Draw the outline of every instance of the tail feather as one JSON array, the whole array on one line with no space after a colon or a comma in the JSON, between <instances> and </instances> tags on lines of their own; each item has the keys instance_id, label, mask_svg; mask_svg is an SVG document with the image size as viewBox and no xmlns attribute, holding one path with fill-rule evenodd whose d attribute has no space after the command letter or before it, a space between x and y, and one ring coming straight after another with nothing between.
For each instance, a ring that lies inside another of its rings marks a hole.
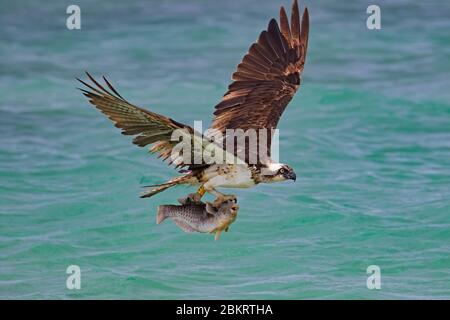
<instances>
[{"instance_id":1,"label":"tail feather","mask_svg":"<svg viewBox=\"0 0 450 320\"><path fill-rule=\"evenodd\" d=\"M188 174L183 176L177 177L165 183L157 185L152 185L153 189L146 191L145 192L141 194L140 198L146 198L150 197L176 185L186 183L192 178L192 174Z\"/></svg>"},{"instance_id":2,"label":"tail feather","mask_svg":"<svg viewBox=\"0 0 450 320\"><path fill-rule=\"evenodd\" d=\"M158 187L160 186L169 185L171 184L171 181L170 181L168 182L167 182L159 184L147 185L141 187L143 188Z\"/></svg>"},{"instance_id":3,"label":"tail feather","mask_svg":"<svg viewBox=\"0 0 450 320\"><path fill-rule=\"evenodd\" d=\"M164 184L156 186L156 187L141 194L140 198L147 198L159 193L167 189L176 185L178 183L174 183L172 184Z\"/></svg>"}]
</instances>

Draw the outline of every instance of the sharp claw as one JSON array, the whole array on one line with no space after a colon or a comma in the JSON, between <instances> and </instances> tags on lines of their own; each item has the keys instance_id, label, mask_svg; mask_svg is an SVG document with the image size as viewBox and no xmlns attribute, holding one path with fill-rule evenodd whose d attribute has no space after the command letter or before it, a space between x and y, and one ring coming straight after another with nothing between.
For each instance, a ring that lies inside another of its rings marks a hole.
<instances>
[{"instance_id":1,"label":"sharp claw","mask_svg":"<svg viewBox=\"0 0 450 320\"><path fill-rule=\"evenodd\" d=\"M201 201L202 195L198 193L193 193L195 194L191 194L190 197L193 202L197 203L201 203Z\"/></svg>"}]
</instances>

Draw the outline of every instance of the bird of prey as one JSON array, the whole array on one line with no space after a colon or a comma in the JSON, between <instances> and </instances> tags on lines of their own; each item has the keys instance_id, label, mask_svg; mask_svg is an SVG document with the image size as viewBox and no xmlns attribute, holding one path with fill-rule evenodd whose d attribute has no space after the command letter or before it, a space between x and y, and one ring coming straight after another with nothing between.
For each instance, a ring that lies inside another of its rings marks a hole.
<instances>
[{"instance_id":1,"label":"bird of prey","mask_svg":"<svg viewBox=\"0 0 450 320\"><path fill-rule=\"evenodd\" d=\"M211 128L226 134L227 129L258 130L264 129L271 130L275 129L283 112L299 88L308 46L309 15L306 7L300 20L298 2L294 0L289 22L285 9L281 6L279 24L275 19L271 19L266 30L261 32L256 42L251 45L248 51L232 76L232 81L221 102L216 105ZM153 186L140 197L150 197L173 186L183 184L198 186L195 199L197 202L207 192L216 196L216 205L235 197L220 193L216 188L248 188L258 184L297 179L294 170L286 164L278 163L270 159L271 135L267 140L266 149L269 155L262 160L258 158L257 163L249 163L248 154L243 158L238 154L236 149L226 150L223 144L217 144L218 149L235 158L236 162L230 163L187 163L181 158L172 159L171 155L177 143L171 138L174 130L182 130L186 135L197 136L193 128L164 116L133 105L123 98L105 77L103 86L88 73L91 83L78 79L86 88L80 89L93 105L114 122L116 127L122 129L122 134L135 136L133 143L141 147L152 145L150 152L158 153L164 160L170 158L171 162L176 164L182 174L162 184ZM202 138L201 149L206 138Z\"/></svg>"}]
</instances>

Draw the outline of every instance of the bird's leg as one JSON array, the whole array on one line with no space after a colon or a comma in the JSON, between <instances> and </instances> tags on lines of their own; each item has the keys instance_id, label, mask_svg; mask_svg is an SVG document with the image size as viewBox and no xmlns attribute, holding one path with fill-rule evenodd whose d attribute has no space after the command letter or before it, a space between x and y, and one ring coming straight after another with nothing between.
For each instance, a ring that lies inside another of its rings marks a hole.
<instances>
[{"instance_id":1,"label":"bird's leg","mask_svg":"<svg viewBox=\"0 0 450 320\"><path fill-rule=\"evenodd\" d=\"M232 201L237 204L237 200L235 195L227 195L217 191L218 190L213 189L209 191L209 192L215 196L216 196L216 199L213 204L214 207L219 208L223 203L228 201Z\"/></svg>"},{"instance_id":2,"label":"bird's leg","mask_svg":"<svg viewBox=\"0 0 450 320\"><path fill-rule=\"evenodd\" d=\"M206 190L204 186L202 184L197 191L198 196L199 194L200 200L206 192Z\"/></svg>"}]
</instances>

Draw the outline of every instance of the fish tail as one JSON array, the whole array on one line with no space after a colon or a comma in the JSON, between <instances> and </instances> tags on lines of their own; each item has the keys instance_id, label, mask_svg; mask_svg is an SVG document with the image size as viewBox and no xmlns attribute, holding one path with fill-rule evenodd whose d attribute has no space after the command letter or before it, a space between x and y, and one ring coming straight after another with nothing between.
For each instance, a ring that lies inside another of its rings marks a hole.
<instances>
[{"instance_id":1,"label":"fish tail","mask_svg":"<svg viewBox=\"0 0 450 320\"><path fill-rule=\"evenodd\" d=\"M174 178L165 183L157 185L152 185L153 188L141 194L140 198L147 198L166 190L167 189L179 184L189 183L192 178L192 173Z\"/></svg>"},{"instance_id":2,"label":"fish tail","mask_svg":"<svg viewBox=\"0 0 450 320\"><path fill-rule=\"evenodd\" d=\"M158 209L156 217L156 223L159 224L163 221L168 217L168 209L166 205L162 205L158 206Z\"/></svg>"}]
</instances>

